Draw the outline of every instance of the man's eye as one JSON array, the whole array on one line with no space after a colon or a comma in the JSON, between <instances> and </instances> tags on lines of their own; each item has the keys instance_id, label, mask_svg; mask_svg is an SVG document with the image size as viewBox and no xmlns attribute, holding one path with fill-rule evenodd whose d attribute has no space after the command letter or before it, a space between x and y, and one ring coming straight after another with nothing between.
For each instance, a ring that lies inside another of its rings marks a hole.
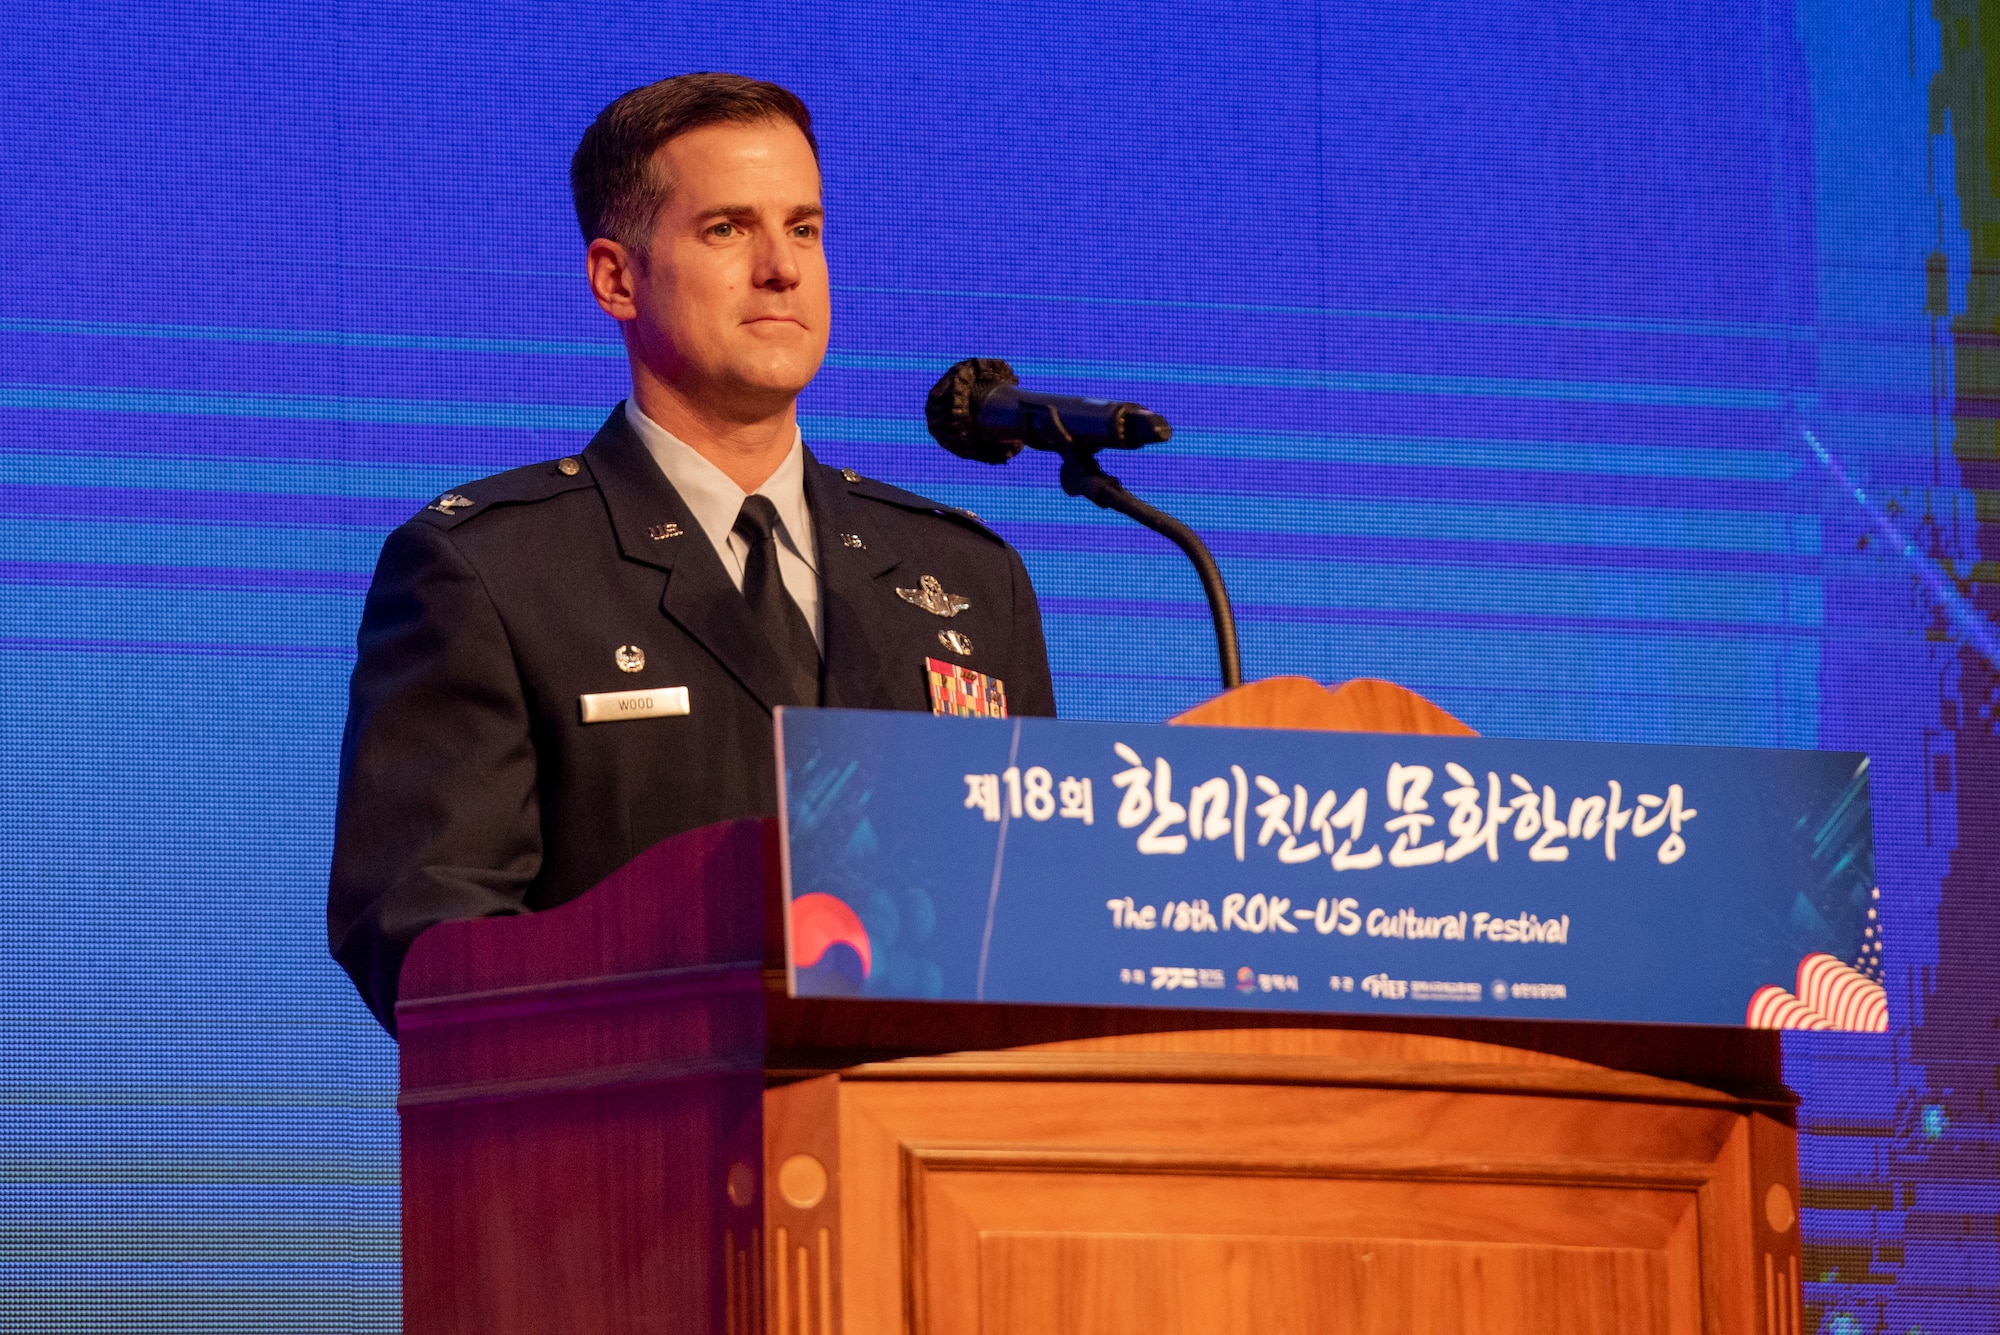
<instances>
[{"instance_id":1,"label":"man's eye","mask_svg":"<svg viewBox=\"0 0 2000 1335\"><path fill-rule=\"evenodd\" d=\"M711 234L720 237L733 236L736 230L733 223L723 222L714 225L710 230Z\"/></svg>"},{"instance_id":2,"label":"man's eye","mask_svg":"<svg viewBox=\"0 0 2000 1335\"><path fill-rule=\"evenodd\" d=\"M794 235L800 239L812 239L818 235L818 228L810 224L801 224L794 228Z\"/></svg>"}]
</instances>

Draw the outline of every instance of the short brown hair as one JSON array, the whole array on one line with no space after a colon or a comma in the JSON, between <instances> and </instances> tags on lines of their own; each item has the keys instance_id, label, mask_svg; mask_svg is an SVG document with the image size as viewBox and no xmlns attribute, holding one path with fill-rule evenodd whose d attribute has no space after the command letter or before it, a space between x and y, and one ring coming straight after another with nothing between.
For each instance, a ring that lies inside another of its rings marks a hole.
<instances>
[{"instance_id":1,"label":"short brown hair","mask_svg":"<svg viewBox=\"0 0 2000 1335\"><path fill-rule=\"evenodd\" d=\"M659 210L672 186L652 164L657 151L674 138L713 123L788 120L802 132L818 161L818 148L807 107L795 94L776 84L727 73L692 73L669 78L625 93L605 107L584 134L571 162L571 184L577 217L586 243L603 236L643 254Z\"/></svg>"}]
</instances>

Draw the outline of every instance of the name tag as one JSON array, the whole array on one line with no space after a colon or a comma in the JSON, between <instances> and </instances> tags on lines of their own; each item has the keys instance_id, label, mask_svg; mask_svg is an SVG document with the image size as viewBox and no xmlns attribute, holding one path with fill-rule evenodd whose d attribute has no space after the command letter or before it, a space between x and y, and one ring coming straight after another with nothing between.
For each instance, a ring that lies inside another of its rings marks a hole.
<instances>
[{"instance_id":1,"label":"name tag","mask_svg":"<svg viewBox=\"0 0 2000 1335\"><path fill-rule=\"evenodd\" d=\"M581 722L587 724L643 718L687 715L690 711L688 689L682 686L631 691L587 694L580 696Z\"/></svg>"}]
</instances>

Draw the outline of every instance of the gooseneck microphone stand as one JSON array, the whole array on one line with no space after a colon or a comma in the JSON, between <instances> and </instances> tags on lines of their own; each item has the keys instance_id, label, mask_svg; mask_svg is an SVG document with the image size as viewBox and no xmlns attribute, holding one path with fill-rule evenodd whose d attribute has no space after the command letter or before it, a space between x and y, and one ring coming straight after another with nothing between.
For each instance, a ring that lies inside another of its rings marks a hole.
<instances>
[{"instance_id":1,"label":"gooseneck microphone stand","mask_svg":"<svg viewBox=\"0 0 2000 1335\"><path fill-rule=\"evenodd\" d=\"M1032 426L1041 446L1061 455L1060 483L1066 494L1086 499L1099 507L1123 513L1175 543L1194 564L1204 589L1213 621L1224 689L1234 689L1242 684L1238 637L1229 598L1218 566L1202 539L1186 524L1131 494L1117 478L1101 470L1094 451L1076 443L1054 407L1036 406Z\"/></svg>"}]
</instances>

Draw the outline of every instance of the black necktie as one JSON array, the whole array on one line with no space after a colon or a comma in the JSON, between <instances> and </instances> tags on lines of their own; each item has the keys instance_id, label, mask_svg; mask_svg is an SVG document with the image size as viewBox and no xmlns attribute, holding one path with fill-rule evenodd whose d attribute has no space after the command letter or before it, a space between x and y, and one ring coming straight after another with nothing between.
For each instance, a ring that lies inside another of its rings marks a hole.
<instances>
[{"instance_id":1,"label":"black necktie","mask_svg":"<svg viewBox=\"0 0 2000 1335\"><path fill-rule=\"evenodd\" d=\"M744 501L732 531L747 543L742 591L754 617L778 655L785 680L792 687L793 697L781 703L816 706L820 700L820 659L816 639L799 606L784 585L779 569L776 533L782 525L772 501L761 495L750 495Z\"/></svg>"}]
</instances>

